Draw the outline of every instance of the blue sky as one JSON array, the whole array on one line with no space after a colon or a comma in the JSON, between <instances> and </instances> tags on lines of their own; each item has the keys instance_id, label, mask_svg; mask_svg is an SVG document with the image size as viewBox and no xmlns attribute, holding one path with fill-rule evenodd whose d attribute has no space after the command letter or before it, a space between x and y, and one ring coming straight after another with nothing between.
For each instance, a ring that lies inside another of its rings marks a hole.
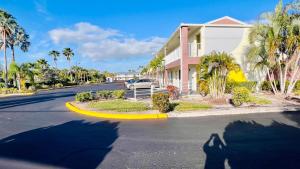
<instances>
[{"instance_id":1,"label":"blue sky","mask_svg":"<svg viewBox=\"0 0 300 169\"><path fill-rule=\"evenodd\" d=\"M263 12L273 10L278 0L228 0L224 1L216 0L114 0L76 0L72 1L68 0L1 0L0 7L15 16L19 24L24 27L29 34L32 45L28 53L23 53L17 50L17 62L33 61L39 58L46 58L50 64L53 64L52 58L48 56L48 51L53 50L61 50L66 47L70 47L74 50L75 54L72 64L100 70L106 70L116 72L126 71L129 69L135 69L140 65L145 65L152 57L153 52L157 50L181 22L190 23L203 23L227 15L246 22L252 22ZM65 57L61 56L58 63L59 67L68 67Z\"/></svg>"}]
</instances>

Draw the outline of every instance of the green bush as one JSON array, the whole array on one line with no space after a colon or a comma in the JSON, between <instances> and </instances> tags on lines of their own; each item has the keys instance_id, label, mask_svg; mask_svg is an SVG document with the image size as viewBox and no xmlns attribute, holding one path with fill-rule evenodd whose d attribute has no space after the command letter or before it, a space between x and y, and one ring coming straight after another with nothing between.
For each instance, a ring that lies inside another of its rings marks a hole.
<instances>
[{"instance_id":1,"label":"green bush","mask_svg":"<svg viewBox=\"0 0 300 169\"><path fill-rule=\"evenodd\" d=\"M233 90L233 94L232 101L235 106L240 106L244 103L246 103L250 101L250 91L245 87L235 87Z\"/></svg>"},{"instance_id":2,"label":"green bush","mask_svg":"<svg viewBox=\"0 0 300 169\"><path fill-rule=\"evenodd\" d=\"M96 97L99 99L108 99L112 98L112 91L106 90L100 90L102 91L97 91L96 93Z\"/></svg>"},{"instance_id":3,"label":"green bush","mask_svg":"<svg viewBox=\"0 0 300 169\"><path fill-rule=\"evenodd\" d=\"M248 90L252 92L253 91L255 90L255 85L256 87L257 82L253 81L246 81L244 82L228 82L226 83L226 87L225 92L228 93L232 93L234 88L237 87L244 87L248 89Z\"/></svg>"},{"instance_id":4,"label":"green bush","mask_svg":"<svg viewBox=\"0 0 300 169\"><path fill-rule=\"evenodd\" d=\"M201 80L198 82L199 88L198 86L198 91L201 95L206 96L209 92L209 87L207 81L203 80Z\"/></svg>"},{"instance_id":5,"label":"green bush","mask_svg":"<svg viewBox=\"0 0 300 169\"><path fill-rule=\"evenodd\" d=\"M295 85L294 90L300 90L300 80L298 80Z\"/></svg>"},{"instance_id":6,"label":"green bush","mask_svg":"<svg viewBox=\"0 0 300 169\"><path fill-rule=\"evenodd\" d=\"M55 88L62 88L64 85L61 83L57 83L56 85L55 83Z\"/></svg>"},{"instance_id":7,"label":"green bush","mask_svg":"<svg viewBox=\"0 0 300 169\"><path fill-rule=\"evenodd\" d=\"M0 88L5 88L5 83L1 82L0 83Z\"/></svg>"},{"instance_id":8,"label":"green bush","mask_svg":"<svg viewBox=\"0 0 300 169\"><path fill-rule=\"evenodd\" d=\"M14 88L0 88L0 94L12 94L20 92L17 90L19 89Z\"/></svg>"},{"instance_id":9,"label":"green bush","mask_svg":"<svg viewBox=\"0 0 300 169\"><path fill-rule=\"evenodd\" d=\"M157 94L153 94L152 99L153 107L158 109L161 113L165 113L169 111L170 107L169 96L168 94L160 93L155 93Z\"/></svg>"},{"instance_id":10,"label":"green bush","mask_svg":"<svg viewBox=\"0 0 300 169\"><path fill-rule=\"evenodd\" d=\"M112 94L113 98L118 99L123 99L125 96L125 90L115 90L111 92L113 93Z\"/></svg>"},{"instance_id":11,"label":"green bush","mask_svg":"<svg viewBox=\"0 0 300 169\"><path fill-rule=\"evenodd\" d=\"M80 92L82 93L77 93L75 97L75 100L80 102L84 102L88 101L93 100L93 97L92 92Z\"/></svg>"}]
</instances>

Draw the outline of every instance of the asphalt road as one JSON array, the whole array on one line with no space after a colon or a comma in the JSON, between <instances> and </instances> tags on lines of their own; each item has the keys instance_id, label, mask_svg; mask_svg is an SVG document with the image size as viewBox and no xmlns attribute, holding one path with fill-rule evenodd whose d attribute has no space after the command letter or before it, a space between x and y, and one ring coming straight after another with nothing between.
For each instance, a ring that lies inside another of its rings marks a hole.
<instances>
[{"instance_id":1,"label":"asphalt road","mask_svg":"<svg viewBox=\"0 0 300 169\"><path fill-rule=\"evenodd\" d=\"M75 92L82 91L123 88L117 84L106 84L99 86L90 86L56 90L47 92L42 92L35 96L0 99L0 169L70 168L87 169L101 168L105 169L140 168L152 169L161 168L184 168L191 169L195 168L218 169L226 168L239 169L300 169L300 116L298 112L291 112L211 117L159 120L135 121L112 121L87 117L68 112L64 106L64 102L72 100Z\"/></svg>"}]
</instances>

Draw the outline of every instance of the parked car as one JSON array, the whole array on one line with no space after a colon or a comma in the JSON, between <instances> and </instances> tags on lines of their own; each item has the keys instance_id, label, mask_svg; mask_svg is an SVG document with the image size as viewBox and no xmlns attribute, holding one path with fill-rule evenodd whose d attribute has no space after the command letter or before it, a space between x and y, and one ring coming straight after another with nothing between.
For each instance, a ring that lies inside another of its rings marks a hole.
<instances>
[{"instance_id":1,"label":"parked car","mask_svg":"<svg viewBox=\"0 0 300 169\"><path fill-rule=\"evenodd\" d=\"M128 86L129 89L133 90L135 88L151 88L152 86L155 87L159 87L159 86L158 82L148 79L141 79L139 80L138 80L133 83L129 85Z\"/></svg>"},{"instance_id":2,"label":"parked car","mask_svg":"<svg viewBox=\"0 0 300 169\"><path fill-rule=\"evenodd\" d=\"M125 87L129 89L130 85L131 85L136 81L138 80L132 79L129 80L125 81L124 83Z\"/></svg>"}]
</instances>

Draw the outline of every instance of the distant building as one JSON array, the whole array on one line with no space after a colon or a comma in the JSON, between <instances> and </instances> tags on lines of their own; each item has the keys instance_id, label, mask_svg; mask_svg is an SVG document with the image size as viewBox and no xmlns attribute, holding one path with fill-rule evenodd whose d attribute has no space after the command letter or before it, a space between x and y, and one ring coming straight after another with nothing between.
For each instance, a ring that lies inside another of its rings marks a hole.
<instances>
[{"instance_id":1,"label":"distant building","mask_svg":"<svg viewBox=\"0 0 300 169\"><path fill-rule=\"evenodd\" d=\"M119 74L118 72L114 78L115 81L124 81L132 79L140 78L141 76L139 72L120 72Z\"/></svg>"}]
</instances>

